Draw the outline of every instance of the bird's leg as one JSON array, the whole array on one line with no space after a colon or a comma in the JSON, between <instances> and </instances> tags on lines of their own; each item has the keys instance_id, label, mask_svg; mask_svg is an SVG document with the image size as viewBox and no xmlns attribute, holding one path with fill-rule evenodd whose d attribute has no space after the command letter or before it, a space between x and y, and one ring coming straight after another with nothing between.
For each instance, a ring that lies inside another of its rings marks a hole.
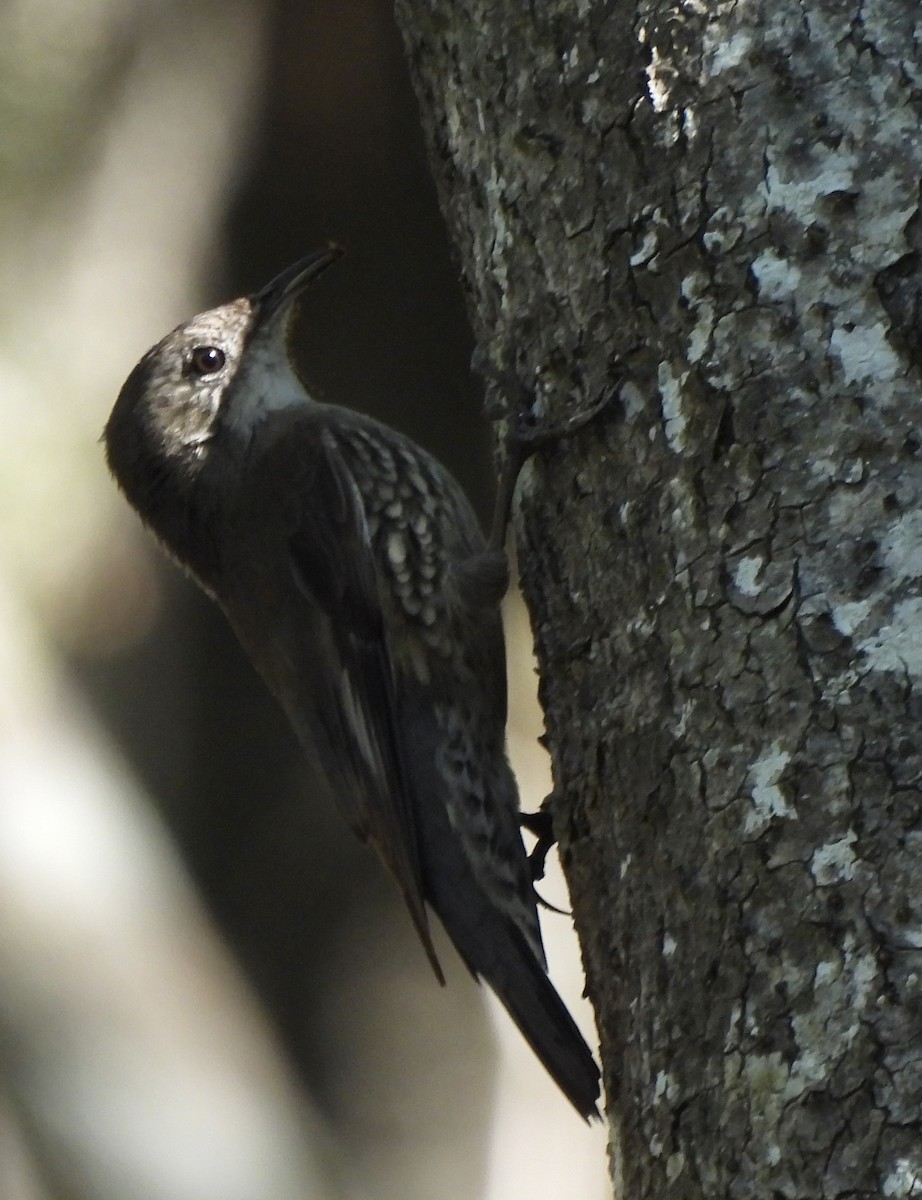
<instances>
[{"instance_id":1,"label":"bird's leg","mask_svg":"<svg viewBox=\"0 0 922 1200\"><path fill-rule=\"evenodd\" d=\"M553 797L553 793L543 801L539 811L532 813L519 813L519 824L538 839L528 858L532 882L537 882L544 878L546 859L548 854L556 844L557 839L554 833L552 818L549 805Z\"/></svg>"},{"instance_id":2,"label":"bird's leg","mask_svg":"<svg viewBox=\"0 0 922 1200\"><path fill-rule=\"evenodd\" d=\"M614 393L606 393L601 400L571 415L556 425L537 426L532 411L533 395L514 372L498 368L478 346L472 356L472 368L479 373L494 390L494 395L487 398L485 409L490 419L507 421L504 443L504 456L499 476L488 547L491 552L504 551L514 494L518 478L525 463L543 447L571 436L587 425L611 403Z\"/></svg>"},{"instance_id":3,"label":"bird's leg","mask_svg":"<svg viewBox=\"0 0 922 1200\"><path fill-rule=\"evenodd\" d=\"M544 878L547 855L557 843L553 828L550 806L554 798L554 792L545 798L537 813L519 813L519 824L537 838L536 843L528 857L528 862L533 885ZM536 900L544 908L555 913L568 916L572 914L566 910L561 909L547 901L534 889Z\"/></svg>"},{"instance_id":4,"label":"bird's leg","mask_svg":"<svg viewBox=\"0 0 922 1200\"><path fill-rule=\"evenodd\" d=\"M489 608L498 605L508 589L509 569L505 546L515 488L522 468L531 456L547 445L570 436L585 426L609 405L614 393L608 393L599 401L553 426L536 426L531 410L533 395L513 372L497 368L478 346L472 358L472 366L499 395L487 398L484 409L492 420L507 422L502 466L499 475L490 534L486 548L480 553L452 566L454 586L464 603L473 608Z\"/></svg>"}]
</instances>

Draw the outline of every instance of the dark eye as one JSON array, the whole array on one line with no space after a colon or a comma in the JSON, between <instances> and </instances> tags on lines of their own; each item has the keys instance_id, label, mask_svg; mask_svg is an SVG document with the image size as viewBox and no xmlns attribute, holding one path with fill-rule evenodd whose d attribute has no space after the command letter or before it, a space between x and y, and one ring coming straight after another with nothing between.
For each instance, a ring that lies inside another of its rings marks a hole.
<instances>
[{"instance_id":1,"label":"dark eye","mask_svg":"<svg viewBox=\"0 0 922 1200\"><path fill-rule=\"evenodd\" d=\"M219 347L207 345L193 347L190 360L192 371L199 376L204 376L216 373L224 366L226 359L225 353Z\"/></svg>"}]
</instances>

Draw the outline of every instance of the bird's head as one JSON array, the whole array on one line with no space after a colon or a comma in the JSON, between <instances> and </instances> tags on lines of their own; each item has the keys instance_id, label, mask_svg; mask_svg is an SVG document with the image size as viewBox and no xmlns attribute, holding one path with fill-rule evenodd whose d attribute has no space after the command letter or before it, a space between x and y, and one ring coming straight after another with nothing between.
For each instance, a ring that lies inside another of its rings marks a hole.
<instances>
[{"instance_id":1,"label":"bird's head","mask_svg":"<svg viewBox=\"0 0 922 1200\"><path fill-rule=\"evenodd\" d=\"M171 331L142 357L124 383L105 428L104 439L109 467L133 507L169 542L177 540L171 531L181 518L175 510L210 461L231 465L235 451L247 446L264 417L276 410L310 402L290 362L287 341L296 301L310 283L342 254L332 245L295 263L255 295L240 298L198 315Z\"/></svg>"}]
</instances>

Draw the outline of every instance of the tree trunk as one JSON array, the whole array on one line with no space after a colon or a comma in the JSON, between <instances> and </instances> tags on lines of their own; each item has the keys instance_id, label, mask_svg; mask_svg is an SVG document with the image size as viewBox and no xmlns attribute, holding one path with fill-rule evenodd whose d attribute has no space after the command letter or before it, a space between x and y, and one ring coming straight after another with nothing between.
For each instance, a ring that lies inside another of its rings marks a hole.
<instances>
[{"instance_id":1,"label":"tree trunk","mask_svg":"<svg viewBox=\"0 0 922 1200\"><path fill-rule=\"evenodd\" d=\"M602 1043L616 1191L620 1197L896 1197L922 1194L922 824L920 816L922 677L922 408L920 404L922 27L918 0L551 1L528 5L467 0L397 0L445 216L459 253L477 338L496 367L515 373L549 427L610 397L609 406L580 432L539 452L524 478L516 530L523 587L533 618L557 789L555 814Z\"/></svg>"}]
</instances>

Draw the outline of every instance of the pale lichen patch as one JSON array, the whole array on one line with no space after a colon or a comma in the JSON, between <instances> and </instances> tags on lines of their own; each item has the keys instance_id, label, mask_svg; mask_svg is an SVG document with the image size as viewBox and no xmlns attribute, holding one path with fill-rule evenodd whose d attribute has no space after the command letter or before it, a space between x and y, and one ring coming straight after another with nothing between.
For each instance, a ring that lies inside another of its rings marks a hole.
<instances>
[{"instance_id":1,"label":"pale lichen patch","mask_svg":"<svg viewBox=\"0 0 922 1200\"><path fill-rule=\"evenodd\" d=\"M714 40L712 36L706 36L704 47L708 74L712 77L739 65L752 48L752 40L746 32L736 32L725 40ZM715 24L714 28L723 30L724 26Z\"/></svg>"},{"instance_id":2,"label":"pale lichen patch","mask_svg":"<svg viewBox=\"0 0 922 1200\"><path fill-rule=\"evenodd\" d=\"M758 284L760 297L767 300L778 301L790 297L796 290L801 280L801 270L797 265L767 249L752 262L751 269Z\"/></svg>"},{"instance_id":3,"label":"pale lichen patch","mask_svg":"<svg viewBox=\"0 0 922 1200\"><path fill-rule=\"evenodd\" d=\"M858 646L872 669L896 672L901 675L922 676L922 598L913 597L899 602L895 605L890 623L881 626L877 633L861 641Z\"/></svg>"},{"instance_id":4,"label":"pale lichen patch","mask_svg":"<svg viewBox=\"0 0 922 1200\"><path fill-rule=\"evenodd\" d=\"M750 765L748 776L752 806L747 812L743 824L744 834L762 831L774 818L796 818L796 812L786 800L778 784L791 758L788 752L781 749L778 742L774 742L762 755Z\"/></svg>"},{"instance_id":5,"label":"pale lichen patch","mask_svg":"<svg viewBox=\"0 0 922 1200\"><path fill-rule=\"evenodd\" d=\"M880 322L868 325L857 325L853 328L841 327L834 329L830 338L830 345L838 357L845 380L850 383L863 383L869 380L891 380L904 371L899 359L888 342L886 325Z\"/></svg>"},{"instance_id":6,"label":"pale lichen patch","mask_svg":"<svg viewBox=\"0 0 922 1200\"><path fill-rule=\"evenodd\" d=\"M833 624L838 631L846 636L852 636L859 627L867 618L872 606L870 601L862 601L846 602L832 607L830 614Z\"/></svg>"},{"instance_id":7,"label":"pale lichen patch","mask_svg":"<svg viewBox=\"0 0 922 1200\"><path fill-rule=\"evenodd\" d=\"M630 256L629 262L631 266L642 266L653 258L659 247L658 236L655 229L647 229L644 233L640 244L636 251Z\"/></svg>"},{"instance_id":8,"label":"pale lichen patch","mask_svg":"<svg viewBox=\"0 0 922 1200\"><path fill-rule=\"evenodd\" d=\"M658 1102L665 1098L670 1103L678 1097L679 1089L675 1078L671 1073L661 1070L656 1075L654 1082L653 1096L654 1102Z\"/></svg>"},{"instance_id":9,"label":"pale lichen patch","mask_svg":"<svg viewBox=\"0 0 922 1200\"><path fill-rule=\"evenodd\" d=\"M688 376L688 372L676 372L671 363L663 362L659 365L658 378L666 440L671 450L678 454L684 449L687 418L683 408L682 388Z\"/></svg>"},{"instance_id":10,"label":"pale lichen patch","mask_svg":"<svg viewBox=\"0 0 922 1200\"><path fill-rule=\"evenodd\" d=\"M886 1197L901 1198L918 1197L922 1196L922 1159L914 1160L901 1156L895 1159L889 1172L882 1182L882 1195Z\"/></svg>"},{"instance_id":11,"label":"pale lichen patch","mask_svg":"<svg viewBox=\"0 0 922 1200\"><path fill-rule=\"evenodd\" d=\"M760 192L770 208L782 209L799 218L806 228L817 215L818 206L827 196L850 193L854 187L856 161L853 155L845 153L837 155L829 154L826 160L810 179L796 178L784 180L774 162L769 163Z\"/></svg>"},{"instance_id":12,"label":"pale lichen patch","mask_svg":"<svg viewBox=\"0 0 922 1200\"><path fill-rule=\"evenodd\" d=\"M642 392L634 383L629 381L624 384L620 391L620 396L624 409L625 418L629 421L633 420L643 412L645 407L645 398Z\"/></svg>"},{"instance_id":13,"label":"pale lichen patch","mask_svg":"<svg viewBox=\"0 0 922 1200\"><path fill-rule=\"evenodd\" d=\"M922 511L914 510L898 518L890 527L887 533L881 541L881 552L885 563L898 580L922 578Z\"/></svg>"},{"instance_id":14,"label":"pale lichen patch","mask_svg":"<svg viewBox=\"0 0 922 1200\"><path fill-rule=\"evenodd\" d=\"M812 856L810 870L818 886L826 886L853 879L855 872L856 856L852 848L857 839L854 830L849 830L843 838L825 844L817 849Z\"/></svg>"},{"instance_id":15,"label":"pale lichen patch","mask_svg":"<svg viewBox=\"0 0 922 1200\"><path fill-rule=\"evenodd\" d=\"M695 316L695 323L688 337L687 346L687 358L690 363L696 363L703 359L710 346L716 318L715 305L709 294L709 279L701 272L694 272L683 278L681 286L682 294L688 305L689 311Z\"/></svg>"},{"instance_id":16,"label":"pale lichen patch","mask_svg":"<svg viewBox=\"0 0 922 1200\"><path fill-rule=\"evenodd\" d=\"M739 592L747 596L757 596L761 589L758 581L764 565L764 560L761 555L745 556L740 559L734 573L734 584Z\"/></svg>"}]
</instances>

